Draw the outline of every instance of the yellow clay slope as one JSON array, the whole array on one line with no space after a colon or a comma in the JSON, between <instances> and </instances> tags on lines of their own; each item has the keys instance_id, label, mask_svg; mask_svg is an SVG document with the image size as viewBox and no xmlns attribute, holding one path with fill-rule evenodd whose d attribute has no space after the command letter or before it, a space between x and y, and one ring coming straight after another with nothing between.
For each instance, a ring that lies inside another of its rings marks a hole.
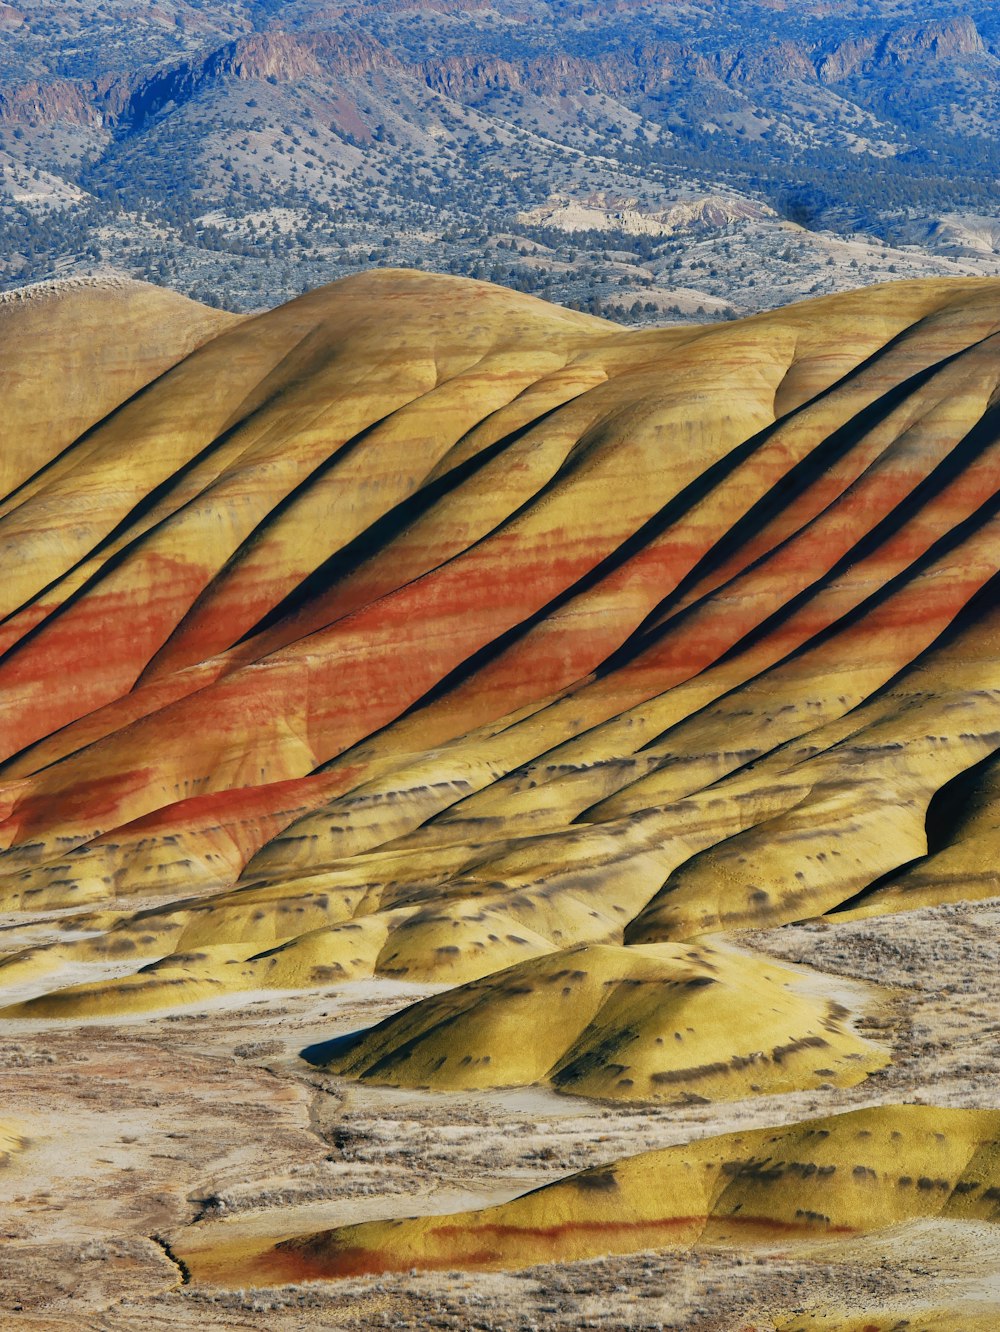
<instances>
[{"instance_id":1,"label":"yellow clay slope","mask_svg":"<svg viewBox=\"0 0 1000 1332\"><path fill-rule=\"evenodd\" d=\"M853 1086L887 1059L844 1024L845 1012L838 1004L797 991L795 972L702 941L696 944L625 947L585 945L535 959L406 1008L323 1061L332 1070L371 1082L445 1090L547 1084L560 1091L609 1099L670 1102L723 1099L831 1084ZM321 1046L311 1058L323 1058Z\"/></svg>"},{"instance_id":2,"label":"yellow clay slope","mask_svg":"<svg viewBox=\"0 0 1000 1332\"><path fill-rule=\"evenodd\" d=\"M370 1222L279 1241L267 1252L244 1261L225 1247L176 1246L196 1279L226 1284L265 1283L410 1270L515 1268L653 1248L687 1249L697 1245L794 1244L861 1236L911 1220L934 1217L1000 1220L1000 1163L996 1151L1000 1117L996 1112L900 1106L868 1109L780 1128L727 1135L637 1156L577 1174L480 1212Z\"/></svg>"}]
</instances>

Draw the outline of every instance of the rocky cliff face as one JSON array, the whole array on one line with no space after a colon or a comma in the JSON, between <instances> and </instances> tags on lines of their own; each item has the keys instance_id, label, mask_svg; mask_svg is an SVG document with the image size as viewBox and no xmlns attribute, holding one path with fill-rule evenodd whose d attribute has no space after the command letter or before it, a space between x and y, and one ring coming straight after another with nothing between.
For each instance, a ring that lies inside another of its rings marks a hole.
<instances>
[{"instance_id":1,"label":"rocky cliff face","mask_svg":"<svg viewBox=\"0 0 1000 1332\"><path fill-rule=\"evenodd\" d=\"M765 82L793 80L812 81L815 77L815 70L810 52L805 46L792 41L783 41L755 50L742 50L721 53L716 63L716 74L726 82L736 86L755 85Z\"/></svg>"},{"instance_id":2,"label":"rocky cliff face","mask_svg":"<svg viewBox=\"0 0 1000 1332\"><path fill-rule=\"evenodd\" d=\"M391 54L372 40L353 34L342 35L330 33L298 35L282 32L250 34L210 53L204 60L185 63L121 86L126 93L119 107L108 103L108 118L113 121L143 122L152 118L168 104L183 102L214 82L229 80L293 83L309 78L358 77L375 69L390 68L397 64Z\"/></svg>"},{"instance_id":3,"label":"rocky cliff face","mask_svg":"<svg viewBox=\"0 0 1000 1332\"><path fill-rule=\"evenodd\" d=\"M593 58L555 52L516 59L493 54L461 53L417 61L401 58L368 34L339 27L348 11L335 7L323 12L325 22L338 23L338 31L267 31L248 34L195 58L161 68L89 81L62 79L29 82L0 97L0 123L108 125L145 123L171 103L180 104L211 83L228 79L285 83L333 77L358 78L374 72L407 73L438 93L463 101L497 91L529 92L545 96L589 86L616 98L643 95L676 78L717 81L738 89L758 89L789 81L837 83L857 75L915 64L987 55L987 48L971 17L963 17L848 39L823 52L800 41L780 40L753 45L722 45L715 53L674 41L639 42ZM18 21L18 12L0 5L0 26Z\"/></svg>"},{"instance_id":4,"label":"rocky cliff face","mask_svg":"<svg viewBox=\"0 0 1000 1332\"><path fill-rule=\"evenodd\" d=\"M986 54L987 50L972 18L962 17L846 41L822 54L802 41L781 40L756 46L726 47L711 55L683 43L659 41L639 44L596 59L574 58L562 55L517 61L495 57L465 55L425 62L420 71L427 84L436 91L461 99L499 90L546 94L589 86L613 96L650 92L677 77L716 80L736 88L749 89L790 81L835 83L863 72Z\"/></svg>"},{"instance_id":5,"label":"rocky cliff face","mask_svg":"<svg viewBox=\"0 0 1000 1332\"><path fill-rule=\"evenodd\" d=\"M56 80L45 83L34 80L0 97L0 123L43 125L57 123L113 127L146 123L171 104L180 105L214 82L229 80L293 83L306 78L361 77L372 71L401 68L391 53L371 39L357 34L322 33L300 35L282 32L258 32L238 39L209 53L207 57L125 77L109 76L92 81Z\"/></svg>"},{"instance_id":6,"label":"rocky cliff face","mask_svg":"<svg viewBox=\"0 0 1000 1332\"><path fill-rule=\"evenodd\" d=\"M986 55L986 47L973 20L967 16L951 20L937 21L917 27L907 27L880 36L846 41L816 61L816 72L823 83L835 83L864 72L879 69L888 69L922 60L944 60L967 56Z\"/></svg>"},{"instance_id":7,"label":"rocky cliff face","mask_svg":"<svg viewBox=\"0 0 1000 1332\"><path fill-rule=\"evenodd\" d=\"M618 98L654 91L676 77L746 82L764 77L768 70L788 69L788 52L776 51L764 57L741 51L729 51L709 57L680 42L648 42L592 59L555 55L520 61L471 57L457 57L425 62L420 70L429 87L459 99L498 90L555 94L589 87ZM795 58L803 72L814 78L811 65L800 51Z\"/></svg>"},{"instance_id":8,"label":"rocky cliff face","mask_svg":"<svg viewBox=\"0 0 1000 1332\"><path fill-rule=\"evenodd\" d=\"M627 58L615 60L597 61L560 55L529 60L513 61L496 57L456 56L425 62L420 66L420 73L427 85L437 92L456 98L474 97L493 91L514 91L555 94L568 89L578 90L589 85L608 92L621 92L636 85L636 64Z\"/></svg>"},{"instance_id":9,"label":"rocky cliff face","mask_svg":"<svg viewBox=\"0 0 1000 1332\"><path fill-rule=\"evenodd\" d=\"M0 123L23 124L47 124L59 122L75 125L100 125L103 119L101 111L95 104L96 87L61 79L45 82L33 80L6 93L0 93Z\"/></svg>"}]
</instances>

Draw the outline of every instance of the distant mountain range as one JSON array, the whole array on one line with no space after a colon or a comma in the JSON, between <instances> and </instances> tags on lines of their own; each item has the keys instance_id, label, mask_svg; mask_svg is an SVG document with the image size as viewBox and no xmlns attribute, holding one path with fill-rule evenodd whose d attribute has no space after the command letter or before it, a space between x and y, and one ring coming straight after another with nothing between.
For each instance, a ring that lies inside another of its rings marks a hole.
<instances>
[{"instance_id":1,"label":"distant mountain range","mask_svg":"<svg viewBox=\"0 0 1000 1332\"><path fill-rule=\"evenodd\" d=\"M214 303L249 308L373 264L406 264L483 277L612 316L636 319L739 313L884 277L996 273L995 216L1000 160L991 129L1000 114L1000 17L983 4L810 3L643 0L575 4L537 0L418 0L332 5L310 0L72 4L26 0L0 6L0 278L4 286L109 268L176 287Z\"/></svg>"}]
</instances>

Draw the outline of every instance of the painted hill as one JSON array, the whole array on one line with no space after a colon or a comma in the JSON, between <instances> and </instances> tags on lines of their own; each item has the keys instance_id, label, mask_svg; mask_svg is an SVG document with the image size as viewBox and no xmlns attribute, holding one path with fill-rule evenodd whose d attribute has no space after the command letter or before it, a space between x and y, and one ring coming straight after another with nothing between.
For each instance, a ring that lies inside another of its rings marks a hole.
<instances>
[{"instance_id":1,"label":"painted hill","mask_svg":"<svg viewBox=\"0 0 1000 1332\"><path fill-rule=\"evenodd\" d=\"M18 1128L4 1121L0 1121L0 1168L8 1165L13 1157L27 1146L27 1142Z\"/></svg>"},{"instance_id":2,"label":"painted hill","mask_svg":"<svg viewBox=\"0 0 1000 1332\"><path fill-rule=\"evenodd\" d=\"M467 279L383 268L316 290L268 312L239 319L133 283L57 284L0 303L5 385L0 513L0 993L9 1120L32 1127L0 1134L10 1204L24 1205L18 1289L31 1285L60 1174L66 1123L85 1125L69 1209L46 1273L92 1252L119 1285L94 1285L103 1308L138 1288L114 1255L140 1255L154 1298L190 1278L236 1290L288 1281L623 1259L655 1247L729 1273L738 1247L768 1245L796 1265L873 1271L890 1244L908 1297L939 1236L970 1252L996 1229L1000 1130L986 1041L998 1026L989 955L1000 821L1000 279L894 283L705 327L634 330ZM795 1330L838 1318L801 1287L773 1316ZM281 1135L253 1108L282 1102ZM377 1313L422 1325L414 1303ZM877 1311L890 1286L857 1291ZM328 1302L308 1325L341 1319ZM353 1302L350 1282L325 1297Z\"/></svg>"},{"instance_id":3,"label":"painted hill","mask_svg":"<svg viewBox=\"0 0 1000 1332\"><path fill-rule=\"evenodd\" d=\"M818 996L796 992L796 974L721 947L664 944L626 947L584 945L532 960L409 1007L341 1049L308 1051L307 1057L334 1070L375 1083L448 1090L546 1083L556 1090L606 1099L679 1102L725 1099L809 1087L856 1084L887 1059L844 1025L844 1008Z\"/></svg>"},{"instance_id":4,"label":"painted hill","mask_svg":"<svg viewBox=\"0 0 1000 1332\"><path fill-rule=\"evenodd\" d=\"M958 1308L907 1307L903 1310L874 1310L860 1314L843 1311L835 1311L795 1317L780 1323L778 1332L991 1332L996 1325L999 1311L996 1305L962 1303Z\"/></svg>"},{"instance_id":5,"label":"painted hill","mask_svg":"<svg viewBox=\"0 0 1000 1332\"><path fill-rule=\"evenodd\" d=\"M653 1248L687 1249L701 1245L836 1242L928 1218L994 1222L1000 1219L999 1118L995 1112L945 1111L929 1106L879 1107L788 1126L717 1137L634 1157L575 1175L484 1211L373 1222L282 1240L266 1251L251 1255L198 1246L196 1236L183 1254L197 1279L260 1284L406 1270L515 1268Z\"/></svg>"},{"instance_id":6,"label":"painted hill","mask_svg":"<svg viewBox=\"0 0 1000 1332\"><path fill-rule=\"evenodd\" d=\"M996 438L1000 284L994 279L898 283L707 328L630 331L480 282L382 270L343 281L256 317L236 321L151 292L84 288L45 298L47 327L89 327L72 371L40 352L8 397L19 482L2 502L0 910L89 911L91 932L4 957L0 982L20 982L72 964L100 963L92 980L33 999L20 1013L82 1015L146 1009L243 989L324 985L371 975L456 985L578 945L679 943L716 930L995 893L995 881L1000 455ZM29 300L0 308L6 338L34 338L38 306Z\"/></svg>"},{"instance_id":7,"label":"painted hill","mask_svg":"<svg viewBox=\"0 0 1000 1332\"><path fill-rule=\"evenodd\" d=\"M0 295L0 346L4 366L5 410L0 429L0 489L9 500L18 494L20 487L121 404L221 330L236 322L233 316L208 309L164 289L122 279L75 279L41 284Z\"/></svg>"}]
</instances>

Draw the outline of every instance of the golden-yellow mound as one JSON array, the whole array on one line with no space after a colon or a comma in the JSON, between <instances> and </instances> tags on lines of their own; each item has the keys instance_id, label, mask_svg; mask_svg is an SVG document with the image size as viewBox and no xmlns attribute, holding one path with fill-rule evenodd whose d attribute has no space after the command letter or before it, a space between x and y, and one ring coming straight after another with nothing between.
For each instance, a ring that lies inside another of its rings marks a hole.
<instances>
[{"instance_id":1,"label":"golden-yellow mound","mask_svg":"<svg viewBox=\"0 0 1000 1332\"><path fill-rule=\"evenodd\" d=\"M1000 1305L983 1302L962 1307L913 1309L886 1311L873 1310L865 1313L827 1312L798 1315L776 1322L776 1332L995 1332L1000 1325Z\"/></svg>"},{"instance_id":2,"label":"golden-yellow mound","mask_svg":"<svg viewBox=\"0 0 1000 1332\"><path fill-rule=\"evenodd\" d=\"M444 1090L547 1084L560 1091L617 1100L666 1101L725 1099L829 1084L854 1085L888 1059L845 1025L846 1011L836 1003L800 991L803 977L766 961L702 942L690 945L613 946L585 945L535 959L406 1008L325 1059L322 1045L308 1055L334 1070L369 1082Z\"/></svg>"},{"instance_id":3,"label":"golden-yellow mound","mask_svg":"<svg viewBox=\"0 0 1000 1332\"><path fill-rule=\"evenodd\" d=\"M928 853L860 894L839 916L862 918L946 902L987 898L1000 895L1000 759L991 756L940 789L929 807L927 819Z\"/></svg>"},{"instance_id":4,"label":"golden-yellow mound","mask_svg":"<svg viewBox=\"0 0 1000 1332\"><path fill-rule=\"evenodd\" d=\"M686 1249L696 1245L789 1243L857 1237L921 1217L1000 1221L1000 1113L918 1106L872 1108L780 1128L733 1134L647 1153L574 1175L503 1204L476 1212L372 1222L281 1240L265 1253L245 1259L223 1246L186 1249L182 1236L178 1248L197 1280L241 1285L408 1270L516 1268L654 1248Z\"/></svg>"},{"instance_id":5,"label":"golden-yellow mound","mask_svg":"<svg viewBox=\"0 0 1000 1332\"><path fill-rule=\"evenodd\" d=\"M18 1128L10 1123L0 1122L0 1166L8 1164L12 1157L26 1147L27 1141Z\"/></svg>"},{"instance_id":6,"label":"golden-yellow mound","mask_svg":"<svg viewBox=\"0 0 1000 1332\"><path fill-rule=\"evenodd\" d=\"M58 281L4 294L0 304L0 346L5 378L4 414L0 427L0 498L24 484L69 445L140 390L202 344L239 321L237 316L204 307L169 290L122 278ZM22 500L32 489L18 491Z\"/></svg>"}]
</instances>

